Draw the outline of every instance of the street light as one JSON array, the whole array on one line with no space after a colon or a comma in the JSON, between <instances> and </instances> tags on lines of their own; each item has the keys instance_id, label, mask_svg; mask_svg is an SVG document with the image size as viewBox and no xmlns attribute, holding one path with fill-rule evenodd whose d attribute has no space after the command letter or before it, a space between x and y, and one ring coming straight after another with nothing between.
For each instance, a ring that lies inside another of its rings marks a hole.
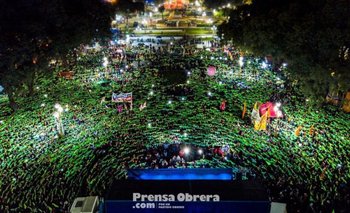
<instances>
[{"instance_id":1,"label":"street light","mask_svg":"<svg viewBox=\"0 0 350 213\"><path fill-rule=\"evenodd\" d=\"M64 110L63 109L61 105L57 103L56 103L54 107L57 111L53 113L54 118L55 118L58 134L61 138L64 134L64 130L62 122L62 115Z\"/></svg>"},{"instance_id":2,"label":"street light","mask_svg":"<svg viewBox=\"0 0 350 213\"><path fill-rule=\"evenodd\" d=\"M239 62L240 67L243 67L244 63L243 60L245 59L241 56L240 55Z\"/></svg>"}]
</instances>

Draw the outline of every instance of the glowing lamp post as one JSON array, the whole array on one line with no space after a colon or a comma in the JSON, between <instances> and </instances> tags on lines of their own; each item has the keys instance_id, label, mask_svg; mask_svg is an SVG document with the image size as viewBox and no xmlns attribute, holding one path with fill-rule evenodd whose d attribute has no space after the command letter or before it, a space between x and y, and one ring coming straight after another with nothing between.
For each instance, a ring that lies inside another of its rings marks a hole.
<instances>
[{"instance_id":1,"label":"glowing lamp post","mask_svg":"<svg viewBox=\"0 0 350 213\"><path fill-rule=\"evenodd\" d=\"M61 105L59 104L55 104L55 109L58 111L54 112L53 116L55 117L56 124L59 137L65 136L64 135L64 129L62 121L62 115L64 110L63 109Z\"/></svg>"},{"instance_id":2,"label":"glowing lamp post","mask_svg":"<svg viewBox=\"0 0 350 213\"><path fill-rule=\"evenodd\" d=\"M244 65L244 59L241 55L239 58L240 74L241 72L242 74L242 69Z\"/></svg>"}]
</instances>

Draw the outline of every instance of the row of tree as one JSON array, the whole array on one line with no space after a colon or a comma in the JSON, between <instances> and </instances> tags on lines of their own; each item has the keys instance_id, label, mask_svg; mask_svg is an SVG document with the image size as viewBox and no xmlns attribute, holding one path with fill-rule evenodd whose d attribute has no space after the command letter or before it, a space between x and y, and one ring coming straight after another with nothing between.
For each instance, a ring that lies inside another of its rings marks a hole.
<instances>
[{"instance_id":1,"label":"row of tree","mask_svg":"<svg viewBox=\"0 0 350 213\"><path fill-rule=\"evenodd\" d=\"M291 80L295 82L302 90L300 90L314 102L311 103L321 103L328 92L335 94L339 91L346 92L350 87L350 5L350 1L346 0L320 0L316 1L312 0L289 0L285 1L275 0L256 1L249 5L241 5L236 10L232 10L230 16L229 21L219 27L219 33L224 33L227 40L231 40L235 46L239 47L244 50L261 56L272 55L277 65L286 62L289 64L288 74Z\"/></svg>"},{"instance_id":2,"label":"row of tree","mask_svg":"<svg viewBox=\"0 0 350 213\"><path fill-rule=\"evenodd\" d=\"M4 92L8 95L11 108L15 111L18 107L16 101L16 97L26 95L30 97L33 93L36 80L44 75L51 74L48 64L50 60L61 60L65 63L65 58L69 52L80 45L89 43L93 40L109 35L111 21L116 11L126 11L143 10L143 4L138 3L134 3L130 0L113 1L85 0L17 0L15 1L0 1L0 84L5 88Z\"/></svg>"},{"instance_id":3,"label":"row of tree","mask_svg":"<svg viewBox=\"0 0 350 213\"><path fill-rule=\"evenodd\" d=\"M25 94L32 95L35 82L38 76L49 73L48 62L52 59L63 59L69 51L85 42L90 42L92 38L108 33L111 14L111 8L99 1L91 0L18 0L16 1L1 1L0 6L1 10L0 17L0 48L1 59L0 62L0 85L3 85L10 101L10 106L14 111L19 107L15 101L16 96Z\"/></svg>"}]
</instances>

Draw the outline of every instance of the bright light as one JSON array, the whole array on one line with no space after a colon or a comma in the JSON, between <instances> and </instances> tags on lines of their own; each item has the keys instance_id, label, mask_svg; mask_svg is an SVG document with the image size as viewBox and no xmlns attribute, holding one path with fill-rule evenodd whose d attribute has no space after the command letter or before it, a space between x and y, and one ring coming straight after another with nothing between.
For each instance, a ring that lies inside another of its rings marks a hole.
<instances>
[{"instance_id":1,"label":"bright light","mask_svg":"<svg viewBox=\"0 0 350 213\"><path fill-rule=\"evenodd\" d=\"M152 88L156 85L152 84Z\"/></svg>"},{"instance_id":2,"label":"bright light","mask_svg":"<svg viewBox=\"0 0 350 213\"><path fill-rule=\"evenodd\" d=\"M198 12L202 12L202 8L198 8L198 10L197 8Z\"/></svg>"},{"instance_id":3,"label":"bright light","mask_svg":"<svg viewBox=\"0 0 350 213\"><path fill-rule=\"evenodd\" d=\"M243 60L245 59L241 56L240 55L239 61L239 65L242 67L244 64Z\"/></svg>"},{"instance_id":4,"label":"bright light","mask_svg":"<svg viewBox=\"0 0 350 213\"><path fill-rule=\"evenodd\" d=\"M54 112L53 115L57 120L59 117L59 113L58 112Z\"/></svg>"},{"instance_id":5,"label":"bright light","mask_svg":"<svg viewBox=\"0 0 350 213\"><path fill-rule=\"evenodd\" d=\"M288 65L287 63L283 63L282 65L285 69Z\"/></svg>"},{"instance_id":6,"label":"bright light","mask_svg":"<svg viewBox=\"0 0 350 213\"><path fill-rule=\"evenodd\" d=\"M121 16L116 14L115 19L118 21L120 21L122 17Z\"/></svg>"},{"instance_id":7,"label":"bright light","mask_svg":"<svg viewBox=\"0 0 350 213\"><path fill-rule=\"evenodd\" d=\"M198 0L195 1L195 6L200 6L200 4Z\"/></svg>"},{"instance_id":8,"label":"bright light","mask_svg":"<svg viewBox=\"0 0 350 213\"><path fill-rule=\"evenodd\" d=\"M108 61L107 57L104 57L103 60L103 67L107 67L108 63Z\"/></svg>"},{"instance_id":9,"label":"bright light","mask_svg":"<svg viewBox=\"0 0 350 213\"><path fill-rule=\"evenodd\" d=\"M45 107L45 106L44 102L42 105L41 103L41 107Z\"/></svg>"},{"instance_id":10,"label":"bright light","mask_svg":"<svg viewBox=\"0 0 350 213\"><path fill-rule=\"evenodd\" d=\"M54 105L55 110L56 109L62 108L61 107L61 105L57 103Z\"/></svg>"},{"instance_id":11,"label":"bright light","mask_svg":"<svg viewBox=\"0 0 350 213\"><path fill-rule=\"evenodd\" d=\"M282 117L282 112L281 111L277 111L277 117Z\"/></svg>"},{"instance_id":12,"label":"bright light","mask_svg":"<svg viewBox=\"0 0 350 213\"><path fill-rule=\"evenodd\" d=\"M184 136L187 137L189 135L186 133L184 133Z\"/></svg>"},{"instance_id":13,"label":"bright light","mask_svg":"<svg viewBox=\"0 0 350 213\"><path fill-rule=\"evenodd\" d=\"M263 61L261 66L263 69L267 68L267 64L264 62Z\"/></svg>"},{"instance_id":14,"label":"bright light","mask_svg":"<svg viewBox=\"0 0 350 213\"><path fill-rule=\"evenodd\" d=\"M279 103L276 103L276 106L279 107L281 106L281 103L277 102Z\"/></svg>"},{"instance_id":15,"label":"bright light","mask_svg":"<svg viewBox=\"0 0 350 213\"><path fill-rule=\"evenodd\" d=\"M206 12L203 12L202 15L204 17L206 17Z\"/></svg>"},{"instance_id":16,"label":"bright light","mask_svg":"<svg viewBox=\"0 0 350 213\"><path fill-rule=\"evenodd\" d=\"M56 110L60 113L64 112L63 111L63 108L61 107Z\"/></svg>"},{"instance_id":17,"label":"bright light","mask_svg":"<svg viewBox=\"0 0 350 213\"><path fill-rule=\"evenodd\" d=\"M189 82L191 81L187 80L187 84L191 83Z\"/></svg>"},{"instance_id":18,"label":"bright light","mask_svg":"<svg viewBox=\"0 0 350 213\"><path fill-rule=\"evenodd\" d=\"M151 90L149 94L152 95L155 93L152 91Z\"/></svg>"},{"instance_id":19,"label":"bright light","mask_svg":"<svg viewBox=\"0 0 350 213\"><path fill-rule=\"evenodd\" d=\"M172 101L170 100L169 99L168 104L172 104Z\"/></svg>"},{"instance_id":20,"label":"bright light","mask_svg":"<svg viewBox=\"0 0 350 213\"><path fill-rule=\"evenodd\" d=\"M199 149L198 152L199 155L202 155L203 154L203 150L201 149Z\"/></svg>"},{"instance_id":21,"label":"bright light","mask_svg":"<svg viewBox=\"0 0 350 213\"><path fill-rule=\"evenodd\" d=\"M223 82L219 81L219 85L222 85L222 83Z\"/></svg>"},{"instance_id":22,"label":"bright light","mask_svg":"<svg viewBox=\"0 0 350 213\"><path fill-rule=\"evenodd\" d=\"M187 156L190 152L190 149L187 147L184 148L184 152Z\"/></svg>"},{"instance_id":23,"label":"bright light","mask_svg":"<svg viewBox=\"0 0 350 213\"><path fill-rule=\"evenodd\" d=\"M111 4L113 4L117 3L117 0L104 0L104 2Z\"/></svg>"},{"instance_id":24,"label":"bright light","mask_svg":"<svg viewBox=\"0 0 350 213\"><path fill-rule=\"evenodd\" d=\"M216 9L213 9L213 13L216 13Z\"/></svg>"},{"instance_id":25,"label":"bright light","mask_svg":"<svg viewBox=\"0 0 350 213\"><path fill-rule=\"evenodd\" d=\"M150 128L152 126L151 123L148 123L148 127Z\"/></svg>"},{"instance_id":26,"label":"bright light","mask_svg":"<svg viewBox=\"0 0 350 213\"><path fill-rule=\"evenodd\" d=\"M210 91L206 94L208 94L208 96L212 96L212 93Z\"/></svg>"},{"instance_id":27,"label":"bright light","mask_svg":"<svg viewBox=\"0 0 350 213\"><path fill-rule=\"evenodd\" d=\"M191 72L189 71L188 70L187 75L191 75Z\"/></svg>"},{"instance_id":28,"label":"bright light","mask_svg":"<svg viewBox=\"0 0 350 213\"><path fill-rule=\"evenodd\" d=\"M183 101L186 99L183 97L180 99Z\"/></svg>"},{"instance_id":29,"label":"bright light","mask_svg":"<svg viewBox=\"0 0 350 213\"><path fill-rule=\"evenodd\" d=\"M49 96L46 94L44 94L44 97L47 98Z\"/></svg>"}]
</instances>

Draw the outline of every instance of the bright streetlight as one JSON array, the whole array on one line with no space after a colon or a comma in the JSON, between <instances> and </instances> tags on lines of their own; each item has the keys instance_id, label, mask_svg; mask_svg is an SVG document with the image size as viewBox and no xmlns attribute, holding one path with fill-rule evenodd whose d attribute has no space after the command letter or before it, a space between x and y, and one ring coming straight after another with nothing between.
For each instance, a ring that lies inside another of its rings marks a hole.
<instances>
[{"instance_id":1,"label":"bright streetlight","mask_svg":"<svg viewBox=\"0 0 350 213\"><path fill-rule=\"evenodd\" d=\"M203 150L201 149L199 149L198 152L199 155L202 155L203 154Z\"/></svg>"},{"instance_id":2,"label":"bright streetlight","mask_svg":"<svg viewBox=\"0 0 350 213\"><path fill-rule=\"evenodd\" d=\"M57 103L56 103L54 107L57 111L53 113L54 118L55 118L58 134L61 138L64 134L64 130L62 120L62 115L64 110L63 109L61 105Z\"/></svg>"}]
</instances>

